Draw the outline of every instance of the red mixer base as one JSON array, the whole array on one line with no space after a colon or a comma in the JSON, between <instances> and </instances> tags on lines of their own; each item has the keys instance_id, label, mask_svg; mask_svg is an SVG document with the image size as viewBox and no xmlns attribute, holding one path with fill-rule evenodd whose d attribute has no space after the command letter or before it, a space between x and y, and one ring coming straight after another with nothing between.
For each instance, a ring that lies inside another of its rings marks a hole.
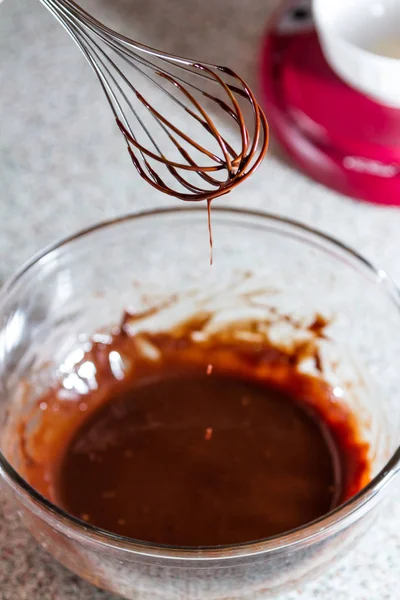
<instances>
[{"instance_id":1,"label":"red mixer base","mask_svg":"<svg viewBox=\"0 0 400 600\"><path fill-rule=\"evenodd\" d=\"M273 133L295 163L305 172L316 180L346 195L376 203L400 206L400 110L387 107L379 104L350 87L335 75L325 60L314 28L309 0L287 0L269 23L262 55L262 68L261 72L264 107Z\"/></svg>"}]
</instances>

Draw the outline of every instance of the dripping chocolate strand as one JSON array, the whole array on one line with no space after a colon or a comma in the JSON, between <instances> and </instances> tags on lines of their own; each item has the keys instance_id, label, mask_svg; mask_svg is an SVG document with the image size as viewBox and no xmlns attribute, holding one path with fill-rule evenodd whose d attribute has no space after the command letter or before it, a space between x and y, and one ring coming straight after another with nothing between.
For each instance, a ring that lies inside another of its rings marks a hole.
<instances>
[{"instance_id":1,"label":"dripping chocolate strand","mask_svg":"<svg viewBox=\"0 0 400 600\"><path fill-rule=\"evenodd\" d=\"M212 199L208 198L210 199L207 199L207 205L208 225L209 238L210 252L210 266L214 265L213 264L213 237L212 233L211 212L211 205Z\"/></svg>"}]
</instances>

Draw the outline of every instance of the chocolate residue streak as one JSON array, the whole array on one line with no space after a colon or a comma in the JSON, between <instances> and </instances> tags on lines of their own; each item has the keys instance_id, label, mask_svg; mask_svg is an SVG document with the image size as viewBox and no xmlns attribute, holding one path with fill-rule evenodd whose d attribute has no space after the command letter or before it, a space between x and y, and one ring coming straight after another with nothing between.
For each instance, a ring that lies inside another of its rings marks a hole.
<instances>
[{"instance_id":1,"label":"chocolate residue streak","mask_svg":"<svg viewBox=\"0 0 400 600\"><path fill-rule=\"evenodd\" d=\"M308 329L315 334L315 336L320 338L325 336L325 330L329 322L326 318L319 314L318 313L315 317L314 321L309 325Z\"/></svg>"},{"instance_id":2,"label":"chocolate residue streak","mask_svg":"<svg viewBox=\"0 0 400 600\"><path fill-rule=\"evenodd\" d=\"M252 541L285 532L321 516L356 493L369 481L370 473L367 444L360 438L356 417L334 395L330 385L318 377L304 373L297 367L303 359L313 357L319 370L322 366L312 342L284 350L271 344L265 337L262 342L246 341L232 324L208 336L200 334L212 316L200 314L166 332L129 334L129 324L141 318L126 313L120 330L111 337L110 343L95 342L73 372L76 377L85 370L81 365L93 365L96 373L95 385L84 394L64 388L62 381L39 398L35 406L19 425L17 462L19 473L36 489L53 502L84 521L115 533L150 542L188 546L210 546ZM319 324L312 327L317 337L324 334ZM248 331L255 335L256 323L248 323Z\"/></svg>"}]
</instances>

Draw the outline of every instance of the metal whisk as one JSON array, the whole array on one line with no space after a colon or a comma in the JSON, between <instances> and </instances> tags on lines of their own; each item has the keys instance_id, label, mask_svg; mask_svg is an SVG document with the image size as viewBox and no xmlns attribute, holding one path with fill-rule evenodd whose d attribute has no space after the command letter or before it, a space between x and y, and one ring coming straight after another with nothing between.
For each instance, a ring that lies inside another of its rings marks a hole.
<instances>
[{"instance_id":1,"label":"metal whisk","mask_svg":"<svg viewBox=\"0 0 400 600\"><path fill-rule=\"evenodd\" d=\"M266 119L252 92L244 81L229 68L198 62L164 53L131 40L102 24L71 0L41 0L67 31L79 47L95 72L105 93L119 128L125 138L132 161L139 174L152 186L165 193L184 200L210 200L227 193L255 171L264 157L268 146L268 128Z\"/></svg>"}]
</instances>

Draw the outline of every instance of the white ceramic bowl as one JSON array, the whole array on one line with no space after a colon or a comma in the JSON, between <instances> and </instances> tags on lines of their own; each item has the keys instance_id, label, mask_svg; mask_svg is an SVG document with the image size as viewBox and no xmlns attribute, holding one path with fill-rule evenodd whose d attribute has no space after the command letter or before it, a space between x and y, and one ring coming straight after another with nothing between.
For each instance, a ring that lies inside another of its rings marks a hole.
<instances>
[{"instance_id":1,"label":"white ceramic bowl","mask_svg":"<svg viewBox=\"0 0 400 600\"><path fill-rule=\"evenodd\" d=\"M321 45L327 60L334 71L347 83L378 102L393 107L400 108L400 0L313 0L313 14Z\"/></svg>"}]
</instances>

